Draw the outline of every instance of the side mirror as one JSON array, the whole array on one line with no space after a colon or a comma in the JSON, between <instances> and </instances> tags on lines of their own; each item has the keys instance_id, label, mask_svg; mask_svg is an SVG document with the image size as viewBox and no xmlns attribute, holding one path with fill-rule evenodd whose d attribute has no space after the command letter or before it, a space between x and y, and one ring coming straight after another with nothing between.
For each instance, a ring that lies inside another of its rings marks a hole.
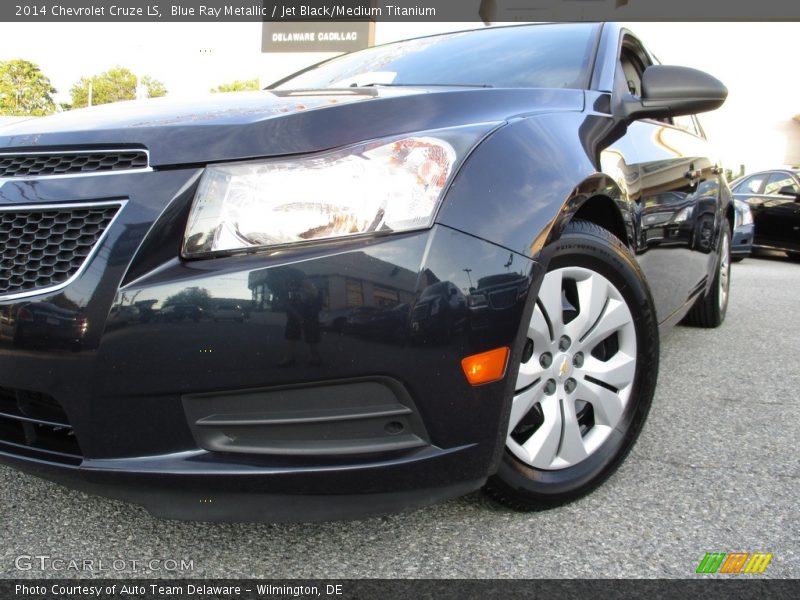
<instances>
[{"instance_id":1,"label":"side mirror","mask_svg":"<svg viewBox=\"0 0 800 600\"><path fill-rule=\"evenodd\" d=\"M781 188L778 192L779 195L790 196L795 197L796 200L800 200L800 192L797 191L795 187L791 185L788 185Z\"/></svg>"},{"instance_id":2,"label":"side mirror","mask_svg":"<svg viewBox=\"0 0 800 600\"><path fill-rule=\"evenodd\" d=\"M693 114L715 110L721 106L727 97L728 90L720 81L704 72L687 67L663 65L651 65L643 72L641 85L642 97L627 96L622 102L621 106L623 117L633 120L644 118L661 118Z\"/></svg>"}]
</instances>

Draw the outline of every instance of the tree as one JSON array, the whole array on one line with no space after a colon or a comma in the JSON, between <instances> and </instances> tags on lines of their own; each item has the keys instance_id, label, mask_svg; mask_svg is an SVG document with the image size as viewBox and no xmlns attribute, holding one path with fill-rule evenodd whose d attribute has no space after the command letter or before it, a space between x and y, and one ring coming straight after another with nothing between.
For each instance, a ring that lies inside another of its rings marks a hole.
<instances>
[{"instance_id":1,"label":"tree","mask_svg":"<svg viewBox=\"0 0 800 600\"><path fill-rule=\"evenodd\" d=\"M51 84L49 78L44 75L36 64L22 59L15 59L0 63L0 114L15 116L39 116L53 113L56 108L52 95L57 91Z\"/></svg>"},{"instance_id":2,"label":"tree","mask_svg":"<svg viewBox=\"0 0 800 600\"><path fill-rule=\"evenodd\" d=\"M128 100L134 100L137 96L136 92L137 80L136 75L127 68L118 66L96 75L82 78L71 88L72 108L88 107L90 84L91 82L92 105L96 105ZM139 80L140 85L146 86L148 97L164 96L167 91L163 83L149 76L144 76Z\"/></svg>"},{"instance_id":3,"label":"tree","mask_svg":"<svg viewBox=\"0 0 800 600\"><path fill-rule=\"evenodd\" d=\"M167 90L162 82L149 76L143 76L140 83L147 88L147 94L149 98L163 97L167 94Z\"/></svg>"},{"instance_id":4,"label":"tree","mask_svg":"<svg viewBox=\"0 0 800 600\"><path fill-rule=\"evenodd\" d=\"M259 80L257 79L243 80L244 81L237 80L227 83L222 84L210 90L213 93L234 92L258 90L259 89Z\"/></svg>"}]
</instances>

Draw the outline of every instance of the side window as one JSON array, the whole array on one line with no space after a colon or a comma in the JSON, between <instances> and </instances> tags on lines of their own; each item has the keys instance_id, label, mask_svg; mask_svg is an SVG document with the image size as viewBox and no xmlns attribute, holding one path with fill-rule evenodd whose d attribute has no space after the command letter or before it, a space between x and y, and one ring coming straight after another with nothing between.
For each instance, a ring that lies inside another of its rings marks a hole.
<instances>
[{"instance_id":1,"label":"side window","mask_svg":"<svg viewBox=\"0 0 800 600\"><path fill-rule=\"evenodd\" d=\"M740 194L758 194L766 177L765 173L759 175L755 175L748 178L736 186L733 191Z\"/></svg>"},{"instance_id":2,"label":"side window","mask_svg":"<svg viewBox=\"0 0 800 600\"><path fill-rule=\"evenodd\" d=\"M638 56L629 48L623 48L621 52L620 61L620 65L626 81L628 90L634 96L641 97L641 80L642 74L645 68Z\"/></svg>"},{"instance_id":3,"label":"side window","mask_svg":"<svg viewBox=\"0 0 800 600\"><path fill-rule=\"evenodd\" d=\"M701 138L702 136L698 127L696 121L692 115L685 115L683 116L673 117L672 121L675 126L688 132Z\"/></svg>"},{"instance_id":4,"label":"side window","mask_svg":"<svg viewBox=\"0 0 800 600\"><path fill-rule=\"evenodd\" d=\"M621 77L624 81L628 91L632 95L638 97L642 97L642 76L646 68L653 63L653 59L635 38L630 37L626 37L621 48L618 68L621 73ZM654 119L664 123L671 124L671 121L667 118Z\"/></svg>"},{"instance_id":5,"label":"side window","mask_svg":"<svg viewBox=\"0 0 800 600\"><path fill-rule=\"evenodd\" d=\"M789 174L783 173L773 173L769 178L764 193L768 195L778 195L780 189L787 186L791 186L795 193L800 193L800 187Z\"/></svg>"}]
</instances>

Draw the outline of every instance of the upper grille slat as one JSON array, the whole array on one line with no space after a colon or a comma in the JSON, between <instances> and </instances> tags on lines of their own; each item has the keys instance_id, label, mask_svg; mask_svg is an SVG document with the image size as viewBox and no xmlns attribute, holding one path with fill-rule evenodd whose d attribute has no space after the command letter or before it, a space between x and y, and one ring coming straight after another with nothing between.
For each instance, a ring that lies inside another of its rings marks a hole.
<instances>
[{"instance_id":1,"label":"upper grille slat","mask_svg":"<svg viewBox=\"0 0 800 600\"><path fill-rule=\"evenodd\" d=\"M78 273L120 208L119 204L89 204L67 206L0 208L0 296L38 291L65 284Z\"/></svg>"},{"instance_id":2,"label":"upper grille slat","mask_svg":"<svg viewBox=\"0 0 800 600\"><path fill-rule=\"evenodd\" d=\"M98 173L139 169L144 169L148 167L148 156L145 150L115 150L99 151L62 152L56 153L47 152L37 153L0 154L0 178L40 177Z\"/></svg>"}]
</instances>

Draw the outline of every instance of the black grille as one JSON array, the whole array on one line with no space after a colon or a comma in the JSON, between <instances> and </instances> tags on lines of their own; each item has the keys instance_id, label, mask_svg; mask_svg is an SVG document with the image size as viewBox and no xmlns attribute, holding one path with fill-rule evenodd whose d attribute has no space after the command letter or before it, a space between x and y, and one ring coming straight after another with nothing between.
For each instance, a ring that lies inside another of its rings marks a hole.
<instances>
[{"instance_id":1,"label":"black grille","mask_svg":"<svg viewBox=\"0 0 800 600\"><path fill-rule=\"evenodd\" d=\"M428 302L424 304L419 304L415 306L412 312L411 318L414 320L422 320L427 319L430 315L431 306Z\"/></svg>"},{"instance_id":2,"label":"black grille","mask_svg":"<svg viewBox=\"0 0 800 600\"><path fill-rule=\"evenodd\" d=\"M78 271L119 209L119 205L93 205L58 208L23 208L12 210L0 210L0 295L31 291L58 285L65 282Z\"/></svg>"},{"instance_id":3,"label":"black grille","mask_svg":"<svg viewBox=\"0 0 800 600\"><path fill-rule=\"evenodd\" d=\"M82 460L82 454L72 427L62 407L53 397L37 392L0 387L0 451L24 457L77 466Z\"/></svg>"},{"instance_id":4,"label":"black grille","mask_svg":"<svg viewBox=\"0 0 800 600\"><path fill-rule=\"evenodd\" d=\"M0 177L20 177L49 176L71 174L104 172L144 168L148 166L148 158L146 152L138 149L128 151L102 151L92 152L24 154L14 155L0 154Z\"/></svg>"}]
</instances>

